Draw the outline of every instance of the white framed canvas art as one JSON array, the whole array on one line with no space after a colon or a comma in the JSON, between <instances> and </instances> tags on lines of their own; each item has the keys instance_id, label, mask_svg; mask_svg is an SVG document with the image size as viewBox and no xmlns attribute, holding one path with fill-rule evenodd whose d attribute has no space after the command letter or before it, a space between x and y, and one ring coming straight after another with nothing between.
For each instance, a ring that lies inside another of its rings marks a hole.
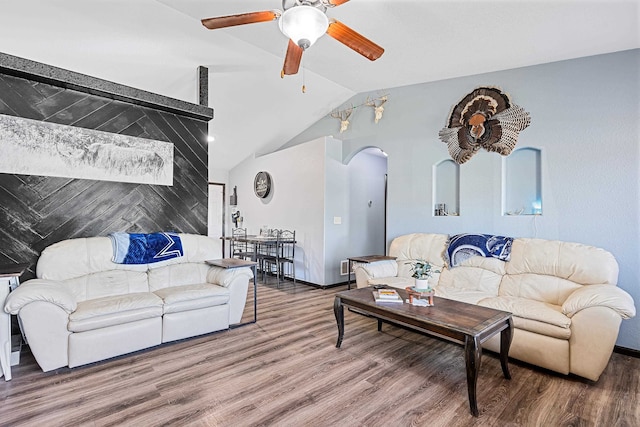
<instances>
[{"instance_id":1,"label":"white framed canvas art","mask_svg":"<svg viewBox=\"0 0 640 427\"><path fill-rule=\"evenodd\" d=\"M136 183L173 186L173 144L171 143L39 121L0 114L0 173L35 175Z\"/></svg>"}]
</instances>

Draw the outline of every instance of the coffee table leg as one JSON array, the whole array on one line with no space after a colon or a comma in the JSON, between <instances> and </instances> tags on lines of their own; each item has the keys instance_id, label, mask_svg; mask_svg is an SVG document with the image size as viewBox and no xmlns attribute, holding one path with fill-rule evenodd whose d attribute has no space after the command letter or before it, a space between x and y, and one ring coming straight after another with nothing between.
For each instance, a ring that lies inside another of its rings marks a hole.
<instances>
[{"instance_id":1,"label":"coffee table leg","mask_svg":"<svg viewBox=\"0 0 640 427\"><path fill-rule=\"evenodd\" d=\"M467 384L470 408L472 415L477 417L478 415L476 388L481 359L481 355L482 349L477 338L471 336L467 336L465 342L465 359L467 375Z\"/></svg>"},{"instance_id":2,"label":"coffee table leg","mask_svg":"<svg viewBox=\"0 0 640 427\"><path fill-rule=\"evenodd\" d=\"M338 328L338 338L336 346L338 348L340 348L342 341L344 333L344 311L343 306L341 302L341 298L337 297L334 300L334 312Z\"/></svg>"},{"instance_id":3,"label":"coffee table leg","mask_svg":"<svg viewBox=\"0 0 640 427\"><path fill-rule=\"evenodd\" d=\"M507 379L511 379L511 375L509 371L508 362L508 355L513 336L513 322L511 316L508 321L508 327L501 331L501 337L500 356L501 364L504 376Z\"/></svg>"}]
</instances>

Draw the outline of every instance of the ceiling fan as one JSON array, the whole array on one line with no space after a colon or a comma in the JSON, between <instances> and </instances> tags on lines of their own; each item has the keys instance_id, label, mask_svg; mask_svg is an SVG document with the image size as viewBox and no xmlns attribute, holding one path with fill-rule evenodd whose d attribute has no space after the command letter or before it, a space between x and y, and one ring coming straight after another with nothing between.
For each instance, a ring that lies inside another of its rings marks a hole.
<instances>
[{"instance_id":1,"label":"ceiling fan","mask_svg":"<svg viewBox=\"0 0 640 427\"><path fill-rule=\"evenodd\" d=\"M326 10L348 2L350 0L282 0L283 12L279 10L253 12L226 16L201 19L202 24L209 29L217 29L240 25L271 21L279 19L279 28L284 35L289 38L289 42L281 75L292 75L298 72L303 52L312 45L325 33L372 61L377 59L383 54L384 49L363 36L344 24L334 19L329 19L326 14Z\"/></svg>"}]
</instances>

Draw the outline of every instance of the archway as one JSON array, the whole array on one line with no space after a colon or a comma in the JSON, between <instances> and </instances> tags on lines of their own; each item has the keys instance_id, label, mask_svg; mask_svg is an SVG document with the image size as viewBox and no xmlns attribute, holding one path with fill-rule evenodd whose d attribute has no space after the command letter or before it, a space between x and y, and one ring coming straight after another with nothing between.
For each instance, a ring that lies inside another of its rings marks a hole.
<instances>
[{"instance_id":1,"label":"archway","mask_svg":"<svg viewBox=\"0 0 640 427\"><path fill-rule=\"evenodd\" d=\"M387 155L378 147L367 147L355 153L348 159L347 168L348 168L349 222L351 224L349 236L351 253L358 255L386 254L386 246L387 238L386 234L387 188L387 174L388 166Z\"/></svg>"}]
</instances>

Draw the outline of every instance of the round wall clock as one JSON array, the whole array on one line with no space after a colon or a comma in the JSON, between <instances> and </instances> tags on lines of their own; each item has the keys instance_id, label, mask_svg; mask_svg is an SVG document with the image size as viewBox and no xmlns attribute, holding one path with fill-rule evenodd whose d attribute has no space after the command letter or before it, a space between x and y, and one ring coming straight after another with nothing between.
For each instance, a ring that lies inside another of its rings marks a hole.
<instances>
[{"instance_id":1,"label":"round wall clock","mask_svg":"<svg viewBox=\"0 0 640 427\"><path fill-rule=\"evenodd\" d=\"M254 191L257 197L261 198L265 198L269 195L271 188L272 183L270 173L263 171L256 173L254 181Z\"/></svg>"}]
</instances>

